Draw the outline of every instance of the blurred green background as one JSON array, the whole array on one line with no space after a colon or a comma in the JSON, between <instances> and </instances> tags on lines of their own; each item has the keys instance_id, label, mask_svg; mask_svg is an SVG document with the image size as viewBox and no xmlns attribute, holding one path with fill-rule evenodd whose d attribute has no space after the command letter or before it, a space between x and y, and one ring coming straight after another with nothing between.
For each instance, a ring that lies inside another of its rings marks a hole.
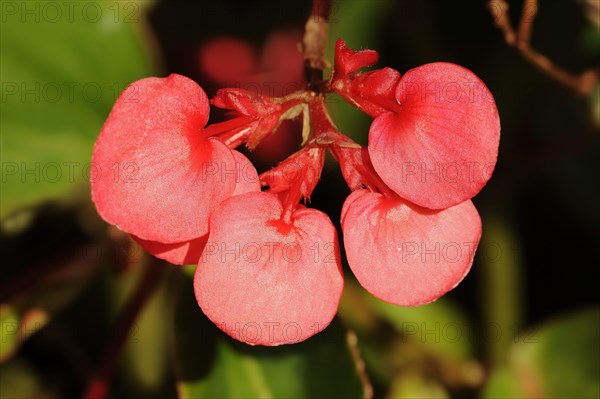
<instances>
[{"instance_id":1,"label":"blurred green background","mask_svg":"<svg viewBox=\"0 0 600 399\"><path fill-rule=\"evenodd\" d=\"M484 232L472 271L456 289L434 303L414 309L387 305L362 290L348 270L339 314L328 329L303 343L276 348L255 348L235 342L212 325L197 306L192 291L191 267L179 268L150 259L124 235L99 219L89 197L90 158L93 143L118 94L130 83L143 77L176 72L196 79L211 95L216 88L200 71L197 52L213 37L232 36L260 47L271 31L292 28L302 29L310 9L310 1L72 1L0 1L1 7L1 145L0 398L95 398L94 379L109 381L107 398L339 397L416 398L600 398L600 313L597 294L600 239L600 86L589 96L578 95L552 81L505 44L483 1L457 2L438 0L338 0L332 9L328 55L337 36L345 39L351 48L370 48L380 52L379 66L390 66L402 72L427 62L452 61L473 70L493 92L503 124L499 160L493 178L474 201L482 215ZM533 32L533 46L567 70L577 72L600 65L599 16L582 6L596 1L542 1ZM339 214L347 189L334 163L328 163L310 206L325 210L339 228ZM327 103L340 130L365 145L369 119L334 96ZM511 18L516 22L523 1L510 0Z\"/></svg>"}]
</instances>

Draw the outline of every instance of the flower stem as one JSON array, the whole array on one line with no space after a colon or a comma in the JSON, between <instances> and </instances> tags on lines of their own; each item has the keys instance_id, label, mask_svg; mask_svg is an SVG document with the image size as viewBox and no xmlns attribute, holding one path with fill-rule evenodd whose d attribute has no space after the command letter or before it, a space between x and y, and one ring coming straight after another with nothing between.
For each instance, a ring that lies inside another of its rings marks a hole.
<instances>
[{"instance_id":1,"label":"flower stem","mask_svg":"<svg viewBox=\"0 0 600 399\"><path fill-rule=\"evenodd\" d=\"M328 35L328 21L331 5L331 0L313 0L311 13L305 25L305 30L303 42L305 65L305 74L309 89L313 90L318 92L322 86L323 76L323 70L329 65L325 58L325 53Z\"/></svg>"},{"instance_id":2,"label":"flower stem","mask_svg":"<svg viewBox=\"0 0 600 399\"><path fill-rule=\"evenodd\" d=\"M531 38L535 17L538 12L538 0L530 0L523 2L523 7L520 19L519 27L516 31L511 22L509 16L509 6L507 0L488 0L488 7L493 18L496 26L502 31L505 41L509 46L517 48L525 59L548 76L566 87L581 95L589 95L592 91L597 83L600 79L600 69L589 68L578 75L573 74L555 65L551 60L534 49L531 45Z\"/></svg>"},{"instance_id":3,"label":"flower stem","mask_svg":"<svg viewBox=\"0 0 600 399\"><path fill-rule=\"evenodd\" d=\"M311 16L316 17L320 17L326 20L329 18L331 6L331 0L313 0L311 12Z\"/></svg>"}]
</instances>

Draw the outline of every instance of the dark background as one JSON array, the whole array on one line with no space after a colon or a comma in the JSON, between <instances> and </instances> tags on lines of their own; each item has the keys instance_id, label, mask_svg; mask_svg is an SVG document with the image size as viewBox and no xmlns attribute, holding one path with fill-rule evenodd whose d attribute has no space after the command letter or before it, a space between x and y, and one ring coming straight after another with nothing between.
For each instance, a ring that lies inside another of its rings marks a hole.
<instances>
[{"instance_id":1,"label":"dark background","mask_svg":"<svg viewBox=\"0 0 600 399\"><path fill-rule=\"evenodd\" d=\"M484 233L473 269L463 282L444 298L477 326L495 323L521 331L598 304L597 281L600 241L600 128L598 97L584 96L565 88L527 62L516 49L508 47L493 21L484 1L453 2L440 0L372 1L374 12L349 16L344 10L361 0L337 1L331 16L331 32L347 38L350 48L372 48L381 54L377 67L389 66L403 72L428 62L445 61L461 64L479 76L493 93L500 114L502 129L498 162L492 179L473 201L482 215ZM3 304L39 295L39 285L50 284L43 296L69 288L69 282L57 286L67 269L69 277L85 281L80 290L61 303L55 318L23 343L16 358L28 364L46 397L79 397L104 354L116 321L106 294L107 287L116 287L115 292L131 283L119 283L119 276L131 269L140 253L120 234L107 228L95 213L84 184L83 194L74 202L44 201L35 205L24 228L13 234L3 227L1 241L0 298ZM260 48L269 34L276 29L303 28L310 9L309 1L163 1L149 8L147 38L153 38L160 77L175 72L195 79L212 95L218 86L208 80L198 65L197 53L212 37L229 36L240 38ZM598 29L587 19L580 4L573 0L542 1L533 31L533 46L565 70L575 73L600 66L600 42ZM334 162L329 162L313 195L311 206L326 211L338 228L341 205L349 192ZM175 395L173 370L168 366L148 392L132 383L122 367L115 374L111 397L170 397ZM365 145L370 119L340 104L342 99L332 98L330 104L340 130ZM506 360L501 356L512 342L503 339L496 347L477 334L472 340L474 358L488 371ZM390 393L390 382L373 371L377 362L367 354L367 372L372 374L376 397ZM189 287L178 273L166 271L167 293L189 293ZM481 391L481 386L459 387L448 387L454 397L470 397ZM366 342L397 334L386 321ZM353 328L352 308L342 307L340 319ZM510 1L512 22L518 21L522 1ZM211 338L222 334L203 319L203 328ZM154 343L169 338L171 333L159 333ZM172 320L160 320L159 325L171 326ZM199 309L192 317L204 318ZM345 264L348 282L353 279ZM329 56L335 39L330 37ZM272 165L259 164L263 171Z\"/></svg>"}]
</instances>

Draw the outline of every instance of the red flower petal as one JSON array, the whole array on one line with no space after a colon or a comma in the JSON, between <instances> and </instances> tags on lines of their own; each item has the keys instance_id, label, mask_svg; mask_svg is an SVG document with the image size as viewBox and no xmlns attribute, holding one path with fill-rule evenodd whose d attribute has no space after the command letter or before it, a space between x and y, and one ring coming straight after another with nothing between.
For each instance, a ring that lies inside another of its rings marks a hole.
<instances>
[{"instance_id":1,"label":"red flower petal","mask_svg":"<svg viewBox=\"0 0 600 399\"><path fill-rule=\"evenodd\" d=\"M481 235L481 220L471 200L438 212L418 207L397 197L389 198L364 190L354 191L347 199L342 210L342 227L346 252L350 267L363 287L382 300L396 304L407 306L421 305L435 300L456 286L470 270L477 245Z\"/></svg>"},{"instance_id":2,"label":"red flower petal","mask_svg":"<svg viewBox=\"0 0 600 399\"><path fill-rule=\"evenodd\" d=\"M204 236L188 241L177 243L166 244L154 241L148 241L132 235L132 238L140 244L146 251L159 258L167 261L173 264L182 265L197 264L203 251L209 234L205 234ZM233 195L239 195L251 192L260 192L260 184L258 175L256 170L252 164L244 155L237 151L232 151L238 166L237 184Z\"/></svg>"},{"instance_id":3,"label":"red flower petal","mask_svg":"<svg viewBox=\"0 0 600 399\"><path fill-rule=\"evenodd\" d=\"M490 178L497 159L500 129L498 113L491 94L483 83L470 71L457 65L445 63L435 63L422 66L409 71L401 78L396 90L396 99L400 105L398 113L386 113L379 116L372 123L369 134L369 152L374 168L387 185L402 197L422 206L433 209L442 209L461 203L477 194Z\"/></svg>"},{"instance_id":4,"label":"red flower petal","mask_svg":"<svg viewBox=\"0 0 600 399\"><path fill-rule=\"evenodd\" d=\"M244 89L234 88L227 88L218 90L215 96L211 99L211 103L217 107L224 109L235 111L240 115L247 116L257 119L271 113L275 112L281 108L268 97Z\"/></svg>"},{"instance_id":5,"label":"red flower petal","mask_svg":"<svg viewBox=\"0 0 600 399\"><path fill-rule=\"evenodd\" d=\"M212 215L210 236L196 272L194 283L197 300L204 313L221 329L234 338L247 343L272 346L302 341L320 331L330 323L337 310L343 286L343 281L336 230L326 215L314 209L300 209L295 211L290 226L281 221L282 205L274 194L263 192L233 197L225 201Z\"/></svg>"},{"instance_id":6,"label":"red flower petal","mask_svg":"<svg viewBox=\"0 0 600 399\"><path fill-rule=\"evenodd\" d=\"M392 68L384 68L377 70L366 72L351 80L338 80L333 83L332 89L353 105L370 116L375 118L383 113L395 110L399 108L395 98L396 88L400 78L400 73Z\"/></svg>"},{"instance_id":7,"label":"red flower petal","mask_svg":"<svg viewBox=\"0 0 600 399\"><path fill-rule=\"evenodd\" d=\"M180 265L188 265L197 263L203 251L209 234L207 234L199 238L193 240L180 243L165 244L159 242L144 240L132 235L132 238L142 246L145 250L158 258L165 260L173 264Z\"/></svg>"},{"instance_id":8,"label":"red flower petal","mask_svg":"<svg viewBox=\"0 0 600 399\"><path fill-rule=\"evenodd\" d=\"M336 43L334 58L335 64L333 76L334 80L342 78L365 67L371 66L377 62L379 56L377 52L369 49L357 51L349 49L345 41L339 38Z\"/></svg>"},{"instance_id":9,"label":"red flower petal","mask_svg":"<svg viewBox=\"0 0 600 399\"><path fill-rule=\"evenodd\" d=\"M292 155L275 167L261 174L260 179L263 186L269 186L270 192L275 193L297 191L303 199L308 200L318 182L321 175L325 160L325 148L316 146L307 146Z\"/></svg>"},{"instance_id":10,"label":"red flower petal","mask_svg":"<svg viewBox=\"0 0 600 399\"><path fill-rule=\"evenodd\" d=\"M260 184L260 180L256 169L249 159L241 153L234 150L232 152L236 161L238 173L237 176L237 183L234 191L232 195L239 195L251 192L261 192Z\"/></svg>"},{"instance_id":11,"label":"red flower petal","mask_svg":"<svg viewBox=\"0 0 600 399\"><path fill-rule=\"evenodd\" d=\"M224 144L215 139L206 139L202 129L208 119L209 105L204 92L193 80L174 74L166 78L149 78L138 81L128 87L119 97L102 129L94 148L92 160L94 172L91 177L92 197L99 213L107 222L117 225L120 229L145 240L167 243L176 243L199 238L208 232L208 219L210 212L234 191L237 177L234 154Z\"/></svg>"}]
</instances>

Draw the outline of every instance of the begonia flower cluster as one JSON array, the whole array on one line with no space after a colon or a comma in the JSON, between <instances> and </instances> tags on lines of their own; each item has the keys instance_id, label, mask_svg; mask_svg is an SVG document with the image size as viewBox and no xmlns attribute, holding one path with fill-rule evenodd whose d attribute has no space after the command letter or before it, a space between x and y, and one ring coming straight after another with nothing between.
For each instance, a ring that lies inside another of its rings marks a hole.
<instances>
[{"instance_id":1,"label":"begonia flower cluster","mask_svg":"<svg viewBox=\"0 0 600 399\"><path fill-rule=\"evenodd\" d=\"M106 172L92 180L92 198L101 217L130 235L151 254L177 265L197 264L193 285L200 309L225 333L248 344L272 346L303 341L328 326L335 315L342 294L344 277L338 232L327 214L310 207L310 197L321 176L327 151L337 160L351 193L344 202L340 218L345 255L352 273L367 291L387 302L409 307L432 302L456 286L470 270L481 233L481 220L471 200L488 181L496 163L500 131L499 117L492 95L478 77L469 70L451 63L429 63L402 74L390 68L363 71L377 62L378 54L371 50L354 51L338 39L333 72L319 90L301 89L276 98L240 88L223 88L209 101L203 89L191 79L175 74L162 78L145 78L131 84L117 100L98 137L91 159L97 168L108 170L115 165L135 164L135 176L127 180ZM236 149L244 144L250 151L288 120L302 120L302 146L285 160L260 175L247 157ZM367 147L362 147L338 130L327 109L325 97L335 93L371 117ZM208 125L210 105L228 111L229 119Z\"/></svg>"}]
</instances>

